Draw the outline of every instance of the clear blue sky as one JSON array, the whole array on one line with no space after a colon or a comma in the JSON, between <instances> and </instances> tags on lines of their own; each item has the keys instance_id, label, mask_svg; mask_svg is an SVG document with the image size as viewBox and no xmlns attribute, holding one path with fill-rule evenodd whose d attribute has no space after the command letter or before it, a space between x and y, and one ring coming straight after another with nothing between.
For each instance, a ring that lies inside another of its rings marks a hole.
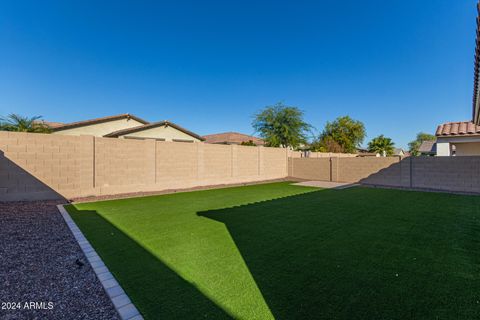
<instances>
[{"instance_id":1,"label":"clear blue sky","mask_svg":"<svg viewBox=\"0 0 480 320\"><path fill-rule=\"evenodd\" d=\"M223 1L7 1L0 2L0 114L42 115L46 120L68 122L121 113L131 113L152 121L168 119L200 134L230 131L253 133L251 126L252 115L263 107L280 101L304 109L306 118L320 132L326 121L346 114L365 123L369 139L382 133L394 139L398 146L404 146L420 131L434 132L437 124L448 121L468 120L471 116L476 7L476 0L413 0Z\"/></svg>"}]
</instances>

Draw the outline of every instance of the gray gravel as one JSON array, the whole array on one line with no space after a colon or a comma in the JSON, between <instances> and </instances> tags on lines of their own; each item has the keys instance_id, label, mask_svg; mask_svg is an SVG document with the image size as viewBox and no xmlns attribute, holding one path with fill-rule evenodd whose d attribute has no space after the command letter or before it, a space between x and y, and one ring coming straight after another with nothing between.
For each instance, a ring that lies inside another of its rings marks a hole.
<instances>
[{"instance_id":1,"label":"gray gravel","mask_svg":"<svg viewBox=\"0 0 480 320\"><path fill-rule=\"evenodd\" d=\"M104 319L113 320L119 318L113 306L56 207L59 202L49 201L29 202L0 203L0 319L91 319L100 320ZM21 310L5 310L8 303L20 304ZM36 302L41 303L31 309L25 307L25 303ZM34 308L49 307L48 302L53 303L53 309L41 310Z\"/></svg>"}]
</instances>

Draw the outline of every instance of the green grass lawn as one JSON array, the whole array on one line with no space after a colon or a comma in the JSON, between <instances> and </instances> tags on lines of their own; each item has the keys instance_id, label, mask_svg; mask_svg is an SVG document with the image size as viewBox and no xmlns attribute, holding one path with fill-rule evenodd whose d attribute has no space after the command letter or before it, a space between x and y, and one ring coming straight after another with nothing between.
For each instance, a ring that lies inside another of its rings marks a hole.
<instances>
[{"instance_id":1,"label":"green grass lawn","mask_svg":"<svg viewBox=\"0 0 480 320\"><path fill-rule=\"evenodd\" d=\"M391 319L480 319L480 197L366 188L361 187L342 190L324 190L293 186L287 182L129 199L80 204L66 208L144 316L148 319Z\"/></svg>"}]
</instances>

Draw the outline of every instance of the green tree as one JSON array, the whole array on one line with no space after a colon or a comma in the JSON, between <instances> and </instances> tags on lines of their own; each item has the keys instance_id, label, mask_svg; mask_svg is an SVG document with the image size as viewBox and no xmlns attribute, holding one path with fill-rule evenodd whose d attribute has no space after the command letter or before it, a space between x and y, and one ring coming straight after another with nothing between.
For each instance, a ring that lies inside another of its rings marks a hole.
<instances>
[{"instance_id":1,"label":"green tree","mask_svg":"<svg viewBox=\"0 0 480 320\"><path fill-rule=\"evenodd\" d=\"M383 155L384 153L388 156L389 156L393 155L394 151L394 145L393 140L383 135L379 135L379 136L372 139L368 144L368 151L374 153L378 153Z\"/></svg>"},{"instance_id":2,"label":"green tree","mask_svg":"<svg viewBox=\"0 0 480 320\"><path fill-rule=\"evenodd\" d=\"M342 117L338 117L334 122L328 122L320 136L314 144L316 149L320 151L333 152L339 152L331 149L339 149L346 153L354 153L356 150L364 140L366 135L364 125L362 122L353 119L348 116L344 116Z\"/></svg>"},{"instance_id":3,"label":"green tree","mask_svg":"<svg viewBox=\"0 0 480 320\"><path fill-rule=\"evenodd\" d=\"M421 132L417 134L416 139L412 141L408 144L410 153L414 156L418 156L419 154L419 148L423 141L435 141L436 137L433 135L427 133Z\"/></svg>"},{"instance_id":4,"label":"green tree","mask_svg":"<svg viewBox=\"0 0 480 320\"><path fill-rule=\"evenodd\" d=\"M17 114L11 114L6 117L0 119L0 130L7 131L23 132L46 133L50 133L51 131L50 127L49 127L39 120L43 117L40 116L28 117L21 116Z\"/></svg>"},{"instance_id":5,"label":"green tree","mask_svg":"<svg viewBox=\"0 0 480 320\"><path fill-rule=\"evenodd\" d=\"M340 153L344 153L345 151L343 147L331 137L327 136L317 140L311 145L311 151L323 152Z\"/></svg>"},{"instance_id":6,"label":"green tree","mask_svg":"<svg viewBox=\"0 0 480 320\"><path fill-rule=\"evenodd\" d=\"M265 141L267 146L274 147L289 147L296 148L303 144L307 143L309 133L311 132L312 126L305 122L303 118L303 112L296 107L286 106L281 103L277 103L276 105L268 106L259 113L255 115L252 125L255 130Z\"/></svg>"},{"instance_id":7,"label":"green tree","mask_svg":"<svg viewBox=\"0 0 480 320\"><path fill-rule=\"evenodd\" d=\"M245 146L256 146L256 144L252 141L254 140L249 140L247 141L242 141L240 144L240 145Z\"/></svg>"}]
</instances>

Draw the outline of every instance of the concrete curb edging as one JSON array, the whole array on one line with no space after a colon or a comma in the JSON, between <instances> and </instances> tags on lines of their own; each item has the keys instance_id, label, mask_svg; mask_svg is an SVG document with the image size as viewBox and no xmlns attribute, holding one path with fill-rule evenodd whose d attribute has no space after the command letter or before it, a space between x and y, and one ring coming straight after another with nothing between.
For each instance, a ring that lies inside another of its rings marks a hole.
<instances>
[{"instance_id":1,"label":"concrete curb edging","mask_svg":"<svg viewBox=\"0 0 480 320\"><path fill-rule=\"evenodd\" d=\"M143 317L128 296L103 262L99 256L75 223L63 205L57 205L58 209L83 252L110 299L119 315L122 320L142 320Z\"/></svg>"}]
</instances>

